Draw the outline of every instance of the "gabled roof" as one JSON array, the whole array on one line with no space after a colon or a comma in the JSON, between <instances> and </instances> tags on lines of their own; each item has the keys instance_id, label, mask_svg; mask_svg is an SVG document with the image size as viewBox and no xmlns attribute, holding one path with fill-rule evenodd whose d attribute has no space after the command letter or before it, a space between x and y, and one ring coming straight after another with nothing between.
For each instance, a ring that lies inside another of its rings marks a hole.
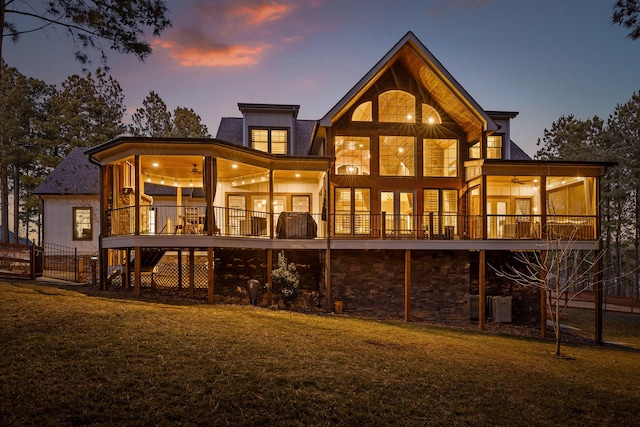
<instances>
[{"instance_id":1,"label":"gabled roof","mask_svg":"<svg viewBox=\"0 0 640 427\"><path fill-rule=\"evenodd\" d=\"M519 147L515 142L511 141L510 142L510 160L532 160L530 156Z\"/></svg>"},{"instance_id":2,"label":"gabled roof","mask_svg":"<svg viewBox=\"0 0 640 427\"><path fill-rule=\"evenodd\" d=\"M238 145L243 145L243 118L234 118L226 117L221 119L215 139ZM313 120L303 120L295 119L296 127L295 131L296 139L294 142L294 151L291 155L306 155L309 146L311 142L311 137L317 121Z\"/></svg>"},{"instance_id":3,"label":"gabled roof","mask_svg":"<svg viewBox=\"0 0 640 427\"><path fill-rule=\"evenodd\" d=\"M48 194L65 195L95 195L99 194L99 170L98 166L90 162L85 152L86 148L74 148L61 162L38 186L32 193L42 195Z\"/></svg>"},{"instance_id":4,"label":"gabled roof","mask_svg":"<svg viewBox=\"0 0 640 427\"><path fill-rule=\"evenodd\" d=\"M26 245L30 245L30 246L34 245L34 242L23 237L19 237L17 240L15 233L9 230L8 235L9 239L7 243L14 244ZM2 232L2 225L0 225L0 235Z\"/></svg>"},{"instance_id":5,"label":"gabled roof","mask_svg":"<svg viewBox=\"0 0 640 427\"><path fill-rule=\"evenodd\" d=\"M417 82L421 83L434 99L464 130L468 136L468 142L475 142L480 140L482 131L493 132L499 128L491 118L417 38L412 32L408 32L322 119L319 126L328 127L348 110L358 99L365 92L393 65L400 61L412 75Z\"/></svg>"}]
</instances>

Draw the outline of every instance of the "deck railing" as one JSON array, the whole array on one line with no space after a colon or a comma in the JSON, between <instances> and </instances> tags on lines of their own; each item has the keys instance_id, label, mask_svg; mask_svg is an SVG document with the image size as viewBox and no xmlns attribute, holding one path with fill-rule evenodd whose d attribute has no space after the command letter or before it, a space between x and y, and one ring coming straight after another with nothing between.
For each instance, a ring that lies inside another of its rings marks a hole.
<instances>
[{"instance_id":1,"label":"deck railing","mask_svg":"<svg viewBox=\"0 0 640 427\"><path fill-rule=\"evenodd\" d=\"M486 238L501 240L541 239L546 237L581 240L596 240L596 217L584 215L547 215L544 228L541 215L487 215L485 226L480 215L461 215L453 213L401 214L383 213L379 214L363 213L338 213L330 215L331 239L408 239L431 240L478 240L483 238L483 230L486 229ZM209 233L206 206L189 206L147 205L140 207L140 235L212 235L252 238L306 239L311 238L326 238L327 221L321 214L301 212L283 212L270 214L265 212L231 208L213 207L213 231ZM135 207L126 207L108 211L108 234L112 236L135 235Z\"/></svg>"}]
</instances>

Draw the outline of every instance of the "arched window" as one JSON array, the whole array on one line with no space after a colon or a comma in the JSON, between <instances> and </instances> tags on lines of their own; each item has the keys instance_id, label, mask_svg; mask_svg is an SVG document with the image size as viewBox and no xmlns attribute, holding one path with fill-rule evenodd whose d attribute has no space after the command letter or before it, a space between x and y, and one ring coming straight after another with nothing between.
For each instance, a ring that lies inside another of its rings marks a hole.
<instances>
[{"instance_id":1,"label":"arched window","mask_svg":"<svg viewBox=\"0 0 640 427\"><path fill-rule=\"evenodd\" d=\"M412 95L406 92L398 90L390 90L379 95L379 121L382 122L407 123L415 123L415 97Z\"/></svg>"},{"instance_id":2,"label":"arched window","mask_svg":"<svg viewBox=\"0 0 640 427\"><path fill-rule=\"evenodd\" d=\"M423 103L422 106L422 123L431 124L442 124L441 118L438 112L431 106L427 104Z\"/></svg>"},{"instance_id":3,"label":"arched window","mask_svg":"<svg viewBox=\"0 0 640 427\"><path fill-rule=\"evenodd\" d=\"M352 115L352 121L371 122L372 120L372 101L367 101L360 104L354 111Z\"/></svg>"}]
</instances>

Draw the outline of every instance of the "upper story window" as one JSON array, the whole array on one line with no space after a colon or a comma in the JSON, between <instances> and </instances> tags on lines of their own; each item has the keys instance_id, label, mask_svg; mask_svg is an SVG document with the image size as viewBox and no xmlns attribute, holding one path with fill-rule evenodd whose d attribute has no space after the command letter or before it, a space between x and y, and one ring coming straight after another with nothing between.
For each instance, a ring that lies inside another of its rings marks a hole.
<instances>
[{"instance_id":1,"label":"upper story window","mask_svg":"<svg viewBox=\"0 0 640 427\"><path fill-rule=\"evenodd\" d=\"M398 90L390 90L379 95L379 121L382 122L407 123L415 123L415 97L412 95L406 92Z\"/></svg>"},{"instance_id":2,"label":"upper story window","mask_svg":"<svg viewBox=\"0 0 640 427\"><path fill-rule=\"evenodd\" d=\"M251 131L251 148L273 154L288 154L287 146L288 148L289 133L288 129L252 128Z\"/></svg>"},{"instance_id":3,"label":"upper story window","mask_svg":"<svg viewBox=\"0 0 640 427\"><path fill-rule=\"evenodd\" d=\"M473 145L469 147L469 159L480 159L481 157L481 146L480 142L478 142Z\"/></svg>"},{"instance_id":4,"label":"upper story window","mask_svg":"<svg viewBox=\"0 0 640 427\"><path fill-rule=\"evenodd\" d=\"M493 135L487 137L487 159L502 159L502 154L503 140L502 136L497 136Z\"/></svg>"},{"instance_id":5,"label":"upper story window","mask_svg":"<svg viewBox=\"0 0 640 427\"><path fill-rule=\"evenodd\" d=\"M370 145L370 138L366 137L344 136L336 136L335 141L336 173L339 175L370 175L370 160L371 156Z\"/></svg>"},{"instance_id":6,"label":"upper story window","mask_svg":"<svg viewBox=\"0 0 640 427\"><path fill-rule=\"evenodd\" d=\"M352 121L371 122L372 120L372 101L367 101L360 104L354 111L352 115Z\"/></svg>"},{"instance_id":7,"label":"upper story window","mask_svg":"<svg viewBox=\"0 0 640 427\"><path fill-rule=\"evenodd\" d=\"M458 156L457 143L457 139L435 139L425 138L423 141L423 175L433 177L457 177L457 172Z\"/></svg>"},{"instance_id":8,"label":"upper story window","mask_svg":"<svg viewBox=\"0 0 640 427\"><path fill-rule=\"evenodd\" d=\"M441 118L438 112L431 106L427 104L423 103L422 106L422 123L431 124L442 124Z\"/></svg>"},{"instance_id":9,"label":"upper story window","mask_svg":"<svg viewBox=\"0 0 640 427\"><path fill-rule=\"evenodd\" d=\"M379 168L381 176L415 176L415 141L414 137L404 136L380 136L379 145Z\"/></svg>"},{"instance_id":10,"label":"upper story window","mask_svg":"<svg viewBox=\"0 0 640 427\"><path fill-rule=\"evenodd\" d=\"M88 207L73 207L73 240L92 240L93 233L92 226L92 208Z\"/></svg>"}]
</instances>

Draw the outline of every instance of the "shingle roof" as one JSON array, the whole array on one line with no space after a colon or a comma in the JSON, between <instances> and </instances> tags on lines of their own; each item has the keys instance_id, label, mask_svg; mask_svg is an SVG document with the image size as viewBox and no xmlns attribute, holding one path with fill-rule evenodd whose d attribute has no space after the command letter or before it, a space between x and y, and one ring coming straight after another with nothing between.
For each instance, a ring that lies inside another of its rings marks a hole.
<instances>
[{"instance_id":1,"label":"shingle roof","mask_svg":"<svg viewBox=\"0 0 640 427\"><path fill-rule=\"evenodd\" d=\"M32 193L41 195L48 194L71 195L95 195L99 194L99 167L89 161L88 156L84 154L85 148L74 148L62 161L38 186Z\"/></svg>"},{"instance_id":2,"label":"shingle roof","mask_svg":"<svg viewBox=\"0 0 640 427\"><path fill-rule=\"evenodd\" d=\"M243 145L243 118L232 118L226 117L221 119L216 136L216 139L238 145ZM316 123L316 120L296 120L296 140L294 143L294 150L293 155L298 155L302 156L307 154L307 151L311 142L312 133Z\"/></svg>"},{"instance_id":3,"label":"shingle roof","mask_svg":"<svg viewBox=\"0 0 640 427\"><path fill-rule=\"evenodd\" d=\"M235 118L223 117L220 122L217 133L216 138L220 140L238 145L242 145L243 131L243 118Z\"/></svg>"},{"instance_id":4,"label":"shingle roof","mask_svg":"<svg viewBox=\"0 0 640 427\"><path fill-rule=\"evenodd\" d=\"M532 160L530 156L523 151L519 146L512 141L510 141L510 160Z\"/></svg>"}]
</instances>

